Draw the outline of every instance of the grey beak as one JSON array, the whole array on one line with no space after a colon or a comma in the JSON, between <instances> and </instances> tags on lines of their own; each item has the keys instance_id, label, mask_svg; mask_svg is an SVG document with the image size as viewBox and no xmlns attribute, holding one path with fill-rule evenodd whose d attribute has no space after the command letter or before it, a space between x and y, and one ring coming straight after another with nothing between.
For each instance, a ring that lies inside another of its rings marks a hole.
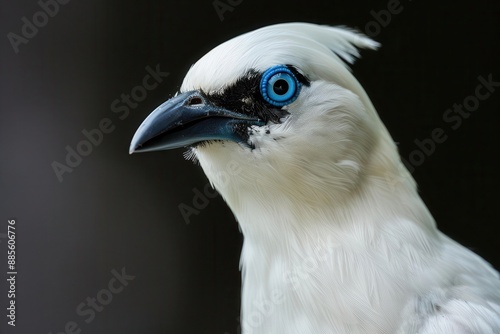
<instances>
[{"instance_id":1,"label":"grey beak","mask_svg":"<svg viewBox=\"0 0 500 334\"><path fill-rule=\"evenodd\" d=\"M131 153L173 149L191 145L208 140L229 140L237 142L244 140L235 130L236 126L243 124L248 126L255 125L261 126L265 124L262 120L222 108L213 104L200 91L191 91L175 96L158 107L143 121L133 137L129 151Z\"/></svg>"}]
</instances>

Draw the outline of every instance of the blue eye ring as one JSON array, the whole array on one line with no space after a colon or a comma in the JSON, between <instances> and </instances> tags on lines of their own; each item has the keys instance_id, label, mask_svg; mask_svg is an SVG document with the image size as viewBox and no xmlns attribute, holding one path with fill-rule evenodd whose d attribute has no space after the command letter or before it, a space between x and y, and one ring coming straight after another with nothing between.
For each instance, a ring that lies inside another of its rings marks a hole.
<instances>
[{"instance_id":1,"label":"blue eye ring","mask_svg":"<svg viewBox=\"0 0 500 334\"><path fill-rule=\"evenodd\" d=\"M298 80L293 72L285 65L277 65L266 70L262 76L260 84L260 88L261 94L264 100L273 106L280 107L290 104L296 100L300 92L301 84Z\"/></svg>"}]
</instances>

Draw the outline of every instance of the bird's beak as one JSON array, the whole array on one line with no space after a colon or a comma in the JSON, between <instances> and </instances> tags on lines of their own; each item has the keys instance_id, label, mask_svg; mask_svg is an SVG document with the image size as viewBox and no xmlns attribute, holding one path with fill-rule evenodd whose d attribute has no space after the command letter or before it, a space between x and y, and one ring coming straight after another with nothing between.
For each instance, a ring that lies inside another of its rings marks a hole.
<instances>
[{"instance_id":1,"label":"bird's beak","mask_svg":"<svg viewBox=\"0 0 500 334\"><path fill-rule=\"evenodd\" d=\"M222 108L213 104L200 91L190 91L176 96L165 102L158 107L145 119L136 132L131 142L129 153L174 149L187 146L208 140L230 140L239 142L243 140L235 129L242 124L247 126L256 125L265 125L262 120Z\"/></svg>"}]
</instances>

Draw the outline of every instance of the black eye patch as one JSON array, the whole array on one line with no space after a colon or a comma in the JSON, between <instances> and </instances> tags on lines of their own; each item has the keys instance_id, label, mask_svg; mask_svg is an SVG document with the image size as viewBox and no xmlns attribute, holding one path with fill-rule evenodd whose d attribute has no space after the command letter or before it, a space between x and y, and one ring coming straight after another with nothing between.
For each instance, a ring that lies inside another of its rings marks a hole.
<instances>
[{"instance_id":1,"label":"black eye patch","mask_svg":"<svg viewBox=\"0 0 500 334\"><path fill-rule=\"evenodd\" d=\"M259 85L263 74L255 70L251 69L245 75L241 77L233 84L225 88L223 92L219 92L205 95L208 99L216 105L232 111L258 118L266 122L280 123L280 120L289 114L287 111L280 107L276 107L270 104L263 99L261 94ZM310 86L310 81L304 76L293 66L286 65L294 74L300 82L307 86Z\"/></svg>"}]
</instances>

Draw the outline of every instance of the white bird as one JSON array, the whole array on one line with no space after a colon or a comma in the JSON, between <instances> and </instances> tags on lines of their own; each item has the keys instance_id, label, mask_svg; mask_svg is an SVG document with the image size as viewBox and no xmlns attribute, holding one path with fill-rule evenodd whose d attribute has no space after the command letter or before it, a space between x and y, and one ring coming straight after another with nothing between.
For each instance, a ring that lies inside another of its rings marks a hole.
<instances>
[{"instance_id":1,"label":"white bird","mask_svg":"<svg viewBox=\"0 0 500 334\"><path fill-rule=\"evenodd\" d=\"M245 238L241 258L242 281L242 333L286 334L327 333L453 333L500 333L500 276L486 261L441 233L418 193L415 182L401 161L396 146L364 90L347 67L358 55L358 48L376 49L379 44L352 30L301 23L289 23L265 27L225 42L208 53L192 66L185 78L179 93L152 112L138 129L132 141L130 152L161 150L189 146L189 156L197 159L211 183L223 197L236 217Z\"/></svg>"}]
</instances>

